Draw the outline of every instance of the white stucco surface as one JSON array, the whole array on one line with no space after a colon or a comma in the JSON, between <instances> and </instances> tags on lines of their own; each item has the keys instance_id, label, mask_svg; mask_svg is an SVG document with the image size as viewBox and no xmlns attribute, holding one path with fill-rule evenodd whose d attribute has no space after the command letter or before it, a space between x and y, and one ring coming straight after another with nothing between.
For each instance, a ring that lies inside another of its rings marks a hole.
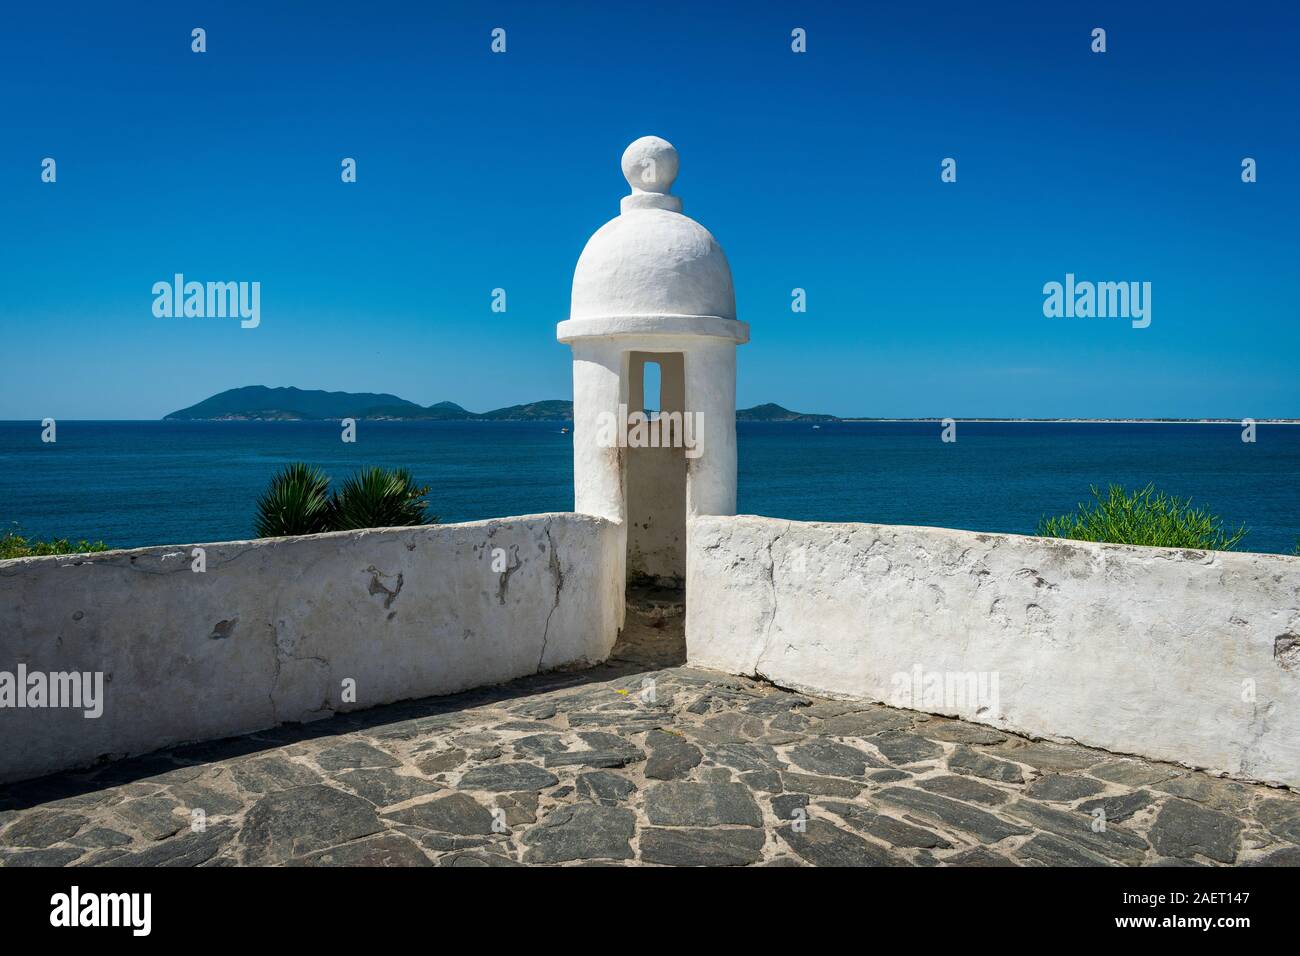
<instances>
[{"instance_id":1,"label":"white stucco surface","mask_svg":"<svg viewBox=\"0 0 1300 956\"><path fill-rule=\"evenodd\" d=\"M687 636L689 662L820 694L895 703L910 674L997 676L996 706L977 698L916 707L1028 734L1161 759L1264 782L1300 786L1300 558L1264 554L1178 551L916 527L796 522L749 516L693 517L688 521Z\"/></svg>"},{"instance_id":2,"label":"white stucco surface","mask_svg":"<svg viewBox=\"0 0 1300 956\"><path fill-rule=\"evenodd\" d=\"M680 577L683 514L734 514L736 495L736 447L735 424L736 346L749 340L749 326L737 319L732 273L722 248L707 229L682 213L682 202L670 192L681 163L675 147L660 137L645 135L628 146L619 164L632 192L620 201L620 214L598 229L585 246L575 269L569 317L557 324L557 338L573 349L575 510L612 519L628 532L629 567L637 573L672 579ZM640 398L640 367L646 358L638 353L656 354L669 372L663 382L676 395L680 379L681 410L699 422L698 449L686 462L684 483L677 470L679 460L660 449L606 447L597 442L601 418L619 414L619 404Z\"/></svg>"},{"instance_id":3,"label":"white stucco surface","mask_svg":"<svg viewBox=\"0 0 1300 956\"><path fill-rule=\"evenodd\" d=\"M632 192L620 203L620 215L607 222L590 237L575 268L570 311L571 321L636 316L670 316L707 317L735 320L736 310L731 271L722 247L705 227L681 213L682 202L669 193L680 166L676 148L661 138L649 135L632 142L625 151L619 164Z\"/></svg>"},{"instance_id":4,"label":"white stucco surface","mask_svg":"<svg viewBox=\"0 0 1300 956\"><path fill-rule=\"evenodd\" d=\"M90 720L77 709L0 709L0 782L88 764L103 757L137 754L184 741L205 740L397 701L489 685L566 664L605 660L616 638L623 598L621 528L601 518L571 514L548 514L460 524L206 544L206 572L192 572L191 546L149 548L89 555L0 561L0 671L104 672L105 702L102 716ZM356 702L343 701L343 680L355 680ZM500 547L508 570L497 574L491 562Z\"/></svg>"},{"instance_id":5,"label":"white stucco surface","mask_svg":"<svg viewBox=\"0 0 1300 956\"><path fill-rule=\"evenodd\" d=\"M686 511L688 515L734 515L736 506L737 476L736 410L736 347L718 338L701 339L687 358L685 372L686 407L699 413L702 425L701 455L687 461L687 492Z\"/></svg>"}]
</instances>

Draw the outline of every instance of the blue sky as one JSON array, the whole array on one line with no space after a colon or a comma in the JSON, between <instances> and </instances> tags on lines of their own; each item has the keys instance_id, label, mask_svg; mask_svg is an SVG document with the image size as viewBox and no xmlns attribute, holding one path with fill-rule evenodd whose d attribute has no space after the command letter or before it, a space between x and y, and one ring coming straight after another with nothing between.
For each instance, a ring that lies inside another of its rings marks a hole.
<instances>
[{"instance_id":1,"label":"blue sky","mask_svg":"<svg viewBox=\"0 0 1300 956\"><path fill-rule=\"evenodd\" d=\"M394 393L424 404L451 399L476 410L571 394L569 351L554 341L554 323L566 316L573 267L588 235L619 210L621 149L639 134L661 134L682 152L676 192L727 249L752 341L740 351L738 399L852 416L1300 416L1299 61L1295 4L967 3L849 4L613 4L175 3L12 5L0 34L0 355L0 419L157 417L231 386L262 384ZM261 281L261 326L247 331L231 320L154 318L150 287L179 271L191 279ZM1082 279L1152 282L1152 322L1044 318L1042 285L1070 272ZM507 29L507 54L489 52L491 28ZM358 160L358 183L340 182L342 157ZM791 28L807 29L808 53L790 52ZM809 312L790 312L790 290L807 289ZM190 52L192 27L207 29L208 53ZM1107 29L1107 53L1089 52L1091 29ZM1241 159L1257 159L1259 182L1241 183ZM958 182L940 182L942 158L957 159ZM57 183L40 182L40 161L57 159ZM490 311L492 288L507 289L508 312Z\"/></svg>"}]
</instances>

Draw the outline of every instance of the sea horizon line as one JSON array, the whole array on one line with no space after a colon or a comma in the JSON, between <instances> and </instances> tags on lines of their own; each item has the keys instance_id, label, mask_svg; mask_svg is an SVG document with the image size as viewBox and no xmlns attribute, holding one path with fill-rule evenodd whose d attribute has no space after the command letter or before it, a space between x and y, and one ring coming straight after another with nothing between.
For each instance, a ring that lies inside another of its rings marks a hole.
<instances>
[{"instance_id":1,"label":"sea horizon line","mask_svg":"<svg viewBox=\"0 0 1300 956\"><path fill-rule=\"evenodd\" d=\"M1300 425L1300 418L1175 418L1141 417L1127 418L1071 417L1042 418L1030 417L981 417L935 416L904 417L829 416L821 421L775 420L742 420L743 424L810 425L827 425L839 423L938 423L949 421L965 423L1088 424L1219 424L1240 426L1243 421L1271 425ZM163 418L59 418L60 422L95 424L149 423L188 424L220 424L251 423L278 425L282 424L331 423L342 419L324 418L268 418L246 417L199 419L174 419ZM573 418L495 419L439 419L379 417L361 420L397 424L416 423L426 425L483 424L571 423ZM0 419L0 425L28 425L43 420L35 418Z\"/></svg>"}]
</instances>

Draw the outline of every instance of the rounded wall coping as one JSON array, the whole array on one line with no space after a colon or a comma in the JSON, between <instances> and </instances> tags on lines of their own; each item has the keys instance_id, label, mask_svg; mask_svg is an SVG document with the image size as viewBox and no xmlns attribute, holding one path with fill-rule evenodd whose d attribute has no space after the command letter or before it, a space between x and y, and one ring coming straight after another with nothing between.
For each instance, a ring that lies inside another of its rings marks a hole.
<instances>
[{"instance_id":1,"label":"rounded wall coping","mask_svg":"<svg viewBox=\"0 0 1300 956\"><path fill-rule=\"evenodd\" d=\"M696 336L728 339L738 345L749 341L749 324L742 321L718 316L672 315L659 314L591 317L565 320L557 323L557 339L563 344L586 338L614 338L636 336Z\"/></svg>"}]
</instances>

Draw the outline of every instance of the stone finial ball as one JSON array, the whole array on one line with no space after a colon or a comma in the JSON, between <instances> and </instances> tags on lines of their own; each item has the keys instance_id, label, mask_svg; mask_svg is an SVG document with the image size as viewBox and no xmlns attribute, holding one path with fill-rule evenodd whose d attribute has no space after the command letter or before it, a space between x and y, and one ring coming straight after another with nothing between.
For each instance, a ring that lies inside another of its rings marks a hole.
<instances>
[{"instance_id":1,"label":"stone finial ball","mask_svg":"<svg viewBox=\"0 0 1300 956\"><path fill-rule=\"evenodd\" d=\"M634 190L663 194L669 192L679 170L679 154L672 144L657 136L644 136L631 143L622 155L621 166L623 174Z\"/></svg>"}]
</instances>

